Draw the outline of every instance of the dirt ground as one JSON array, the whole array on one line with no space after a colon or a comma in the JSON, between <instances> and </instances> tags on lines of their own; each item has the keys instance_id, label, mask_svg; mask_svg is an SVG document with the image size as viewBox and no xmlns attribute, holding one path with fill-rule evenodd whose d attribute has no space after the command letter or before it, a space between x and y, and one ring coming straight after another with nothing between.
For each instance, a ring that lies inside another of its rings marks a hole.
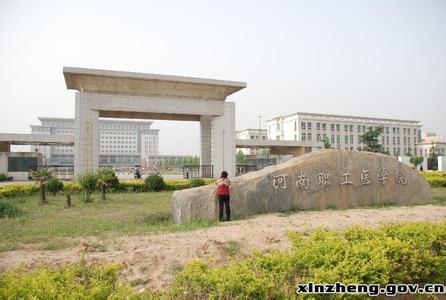
<instances>
[{"instance_id":1,"label":"dirt ground","mask_svg":"<svg viewBox=\"0 0 446 300\"><path fill-rule=\"evenodd\" d=\"M46 264L53 266L58 266L77 261L83 257L89 262L98 261L102 263L125 263L126 267L123 275L127 280L137 282L139 287L145 286L157 290L165 288L171 284L175 274L181 269L183 265L193 258L201 258L214 265L226 264L229 255L237 259L248 255L256 249L265 251L272 248L285 249L291 246L286 237L286 230L308 231L319 226L332 229L338 229L347 227L357 224L367 226L376 226L383 223L406 221L441 221L446 219L446 206L425 205L421 206L372 209L356 209L346 210L301 212L289 215L271 214L258 216L251 219L222 223L218 226L192 232L148 235L144 236L131 236L109 237L99 239L94 237L82 240L78 246L69 249L52 251L20 250L0 253L0 271L4 271L24 263L32 268Z\"/></svg>"}]
</instances>

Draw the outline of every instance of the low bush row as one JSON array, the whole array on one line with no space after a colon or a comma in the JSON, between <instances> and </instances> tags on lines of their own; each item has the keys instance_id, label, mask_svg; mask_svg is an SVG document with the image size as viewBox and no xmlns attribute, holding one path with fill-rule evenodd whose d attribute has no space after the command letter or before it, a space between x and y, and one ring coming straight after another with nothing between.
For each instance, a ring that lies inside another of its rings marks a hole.
<instances>
[{"instance_id":1,"label":"low bush row","mask_svg":"<svg viewBox=\"0 0 446 300\"><path fill-rule=\"evenodd\" d=\"M422 175L432 187L446 187L446 172L434 171L436 172L421 172Z\"/></svg>"},{"instance_id":2,"label":"low bush row","mask_svg":"<svg viewBox=\"0 0 446 300\"><path fill-rule=\"evenodd\" d=\"M24 196L33 196L39 194L39 186L32 184L10 184L0 188L0 198L8 198ZM193 179L191 180L165 180L163 190L172 191L185 189L202 185L210 184L216 181L213 179ZM151 190L149 188L142 179L137 179L135 180L126 180L120 181L116 187L110 189L110 192L147 192ZM62 191L76 194L82 191L80 184L76 182L62 182ZM47 188L58 184L47 182ZM47 190L51 193L50 189Z\"/></svg>"},{"instance_id":3,"label":"low bush row","mask_svg":"<svg viewBox=\"0 0 446 300\"><path fill-rule=\"evenodd\" d=\"M259 252L239 261L232 261L228 265L213 268L199 260L192 261L177 275L171 289L153 295L148 289L141 293L132 292L128 284L118 282L120 266L110 265L103 267L97 265L87 266L83 262L58 269L50 269L44 268L29 272L23 268L0 274L0 298L9 299L29 299L100 298L145 299L149 298L184 299L281 299L296 298L296 284L312 282L317 283L331 283L340 282L346 284L362 283L367 284L389 284L410 283L415 284L444 283L446 279L446 223L430 223L422 222L385 225L378 228L355 227L340 231L318 229L309 234L294 232L288 234L292 244L290 251L272 251L268 253ZM314 298L326 299L326 296L308 295Z\"/></svg>"},{"instance_id":4,"label":"low bush row","mask_svg":"<svg viewBox=\"0 0 446 300\"><path fill-rule=\"evenodd\" d=\"M197 260L189 264L177 277L171 292L174 298L185 295L195 298L216 298L229 299L237 297L243 298L278 299L293 297L296 283L331 283L340 282L346 284L388 284L411 283L415 284L436 283L444 283L446 279L446 221L441 224L423 223L412 223L385 225L377 229L358 227L354 227L340 232L318 229L309 236L296 232L289 233L289 237L292 242L292 248L289 252L277 251L266 254L258 253L247 259L222 267L210 268L203 261Z\"/></svg>"}]
</instances>

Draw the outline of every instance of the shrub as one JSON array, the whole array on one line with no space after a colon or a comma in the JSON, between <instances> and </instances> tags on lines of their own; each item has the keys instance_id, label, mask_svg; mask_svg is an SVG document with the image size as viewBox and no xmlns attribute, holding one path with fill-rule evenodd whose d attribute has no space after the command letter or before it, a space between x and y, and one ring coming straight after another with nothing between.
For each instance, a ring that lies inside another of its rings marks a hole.
<instances>
[{"instance_id":1,"label":"shrub","mask_svg":"<svg viewBox=\"0 0 446 300\"><path fill-rule=\"evenodd\" d=\"M145 192L147 191L147 187L145 184L144 180L129 180L125 181L120 181L119 186L117 190L127 192Z\"/></svg>"},{"instance_id":2,"label":"shrub","mask_svg":"<svg viewBox=\"0 0 446 300\"><path fill-rule=\"evenodd\" d=\"M341 231L318 229L308 236L298 232L289 232L289 237L292 242L292 248L288 251L273 251L266 254L258 252L246 259L221 267L211 268L201 261L195 260L185 267L177 276L171 292L173 298L186 294L191 298L217 298L228 299L237 297L242 298L295 298L295 284L300 283L330 283L341 282L345 284L356 283L372 284L427 283L444 282L446 275L446 242L446 221L440 224L423 222L385 225L378 228L355 227Z\"/></svg>"},{"instance_id":3,"label":"shrub","mask_svg":"<svg viewBox=\"0 0 446 300\"><path fill-rule=\"evenodd\" d=\"M131 287L118 283L118 276L122 266L111 264L101 268L99 265L86 266L84 262L61 268L42 268L29 272L24 267L1 274L0 282L0 298L5 299L93 299L125 298L125 296L131 294Z\"/></svg>"},{"instance_id":4,"label":"shrub","mask_svg":"<svg viewBox=\"0 0 446 300\"><path fill-rule=\"evenodd\" d=\"M6 181L7 180L7 176L3 173L0 173L0 181Z\"/></svg>"},{"instance_id":5,"label":"shrub","mask_svg":"<svg viewBox=\"0 0 446 300\"><path fill-rule=\"evenodd\" d=\"M150 174L145 180L145 184L147 188L148 191L160 191L164 189L165 187L165 185L163 177L159 175L154 174Z\"/></svg>"},{"instance_id":6,"label":"shrub","mask_svg":"<svg viewBox=\"0 0 446 300\"><path fill-rule=\"evenodd\" d=\"M58 193L63 190L63 184L59 179L55 178L50 178L46 184L46 187L49 193L50 193L54 196Z\"/></svg>"},{"instance_id":7,"label":"shrub","mask_svg":"<svg viewBox=\"0 0 446 300\"><path fill-rule=\"evenodd\" d=\"M85 195L84 201L86 202L90 202L91 201L90 197L92 192L96 189L98 178L96 173L92 172L87 172L79 177L78 181Z\"/></svg>"},{"instance_id":8,"label":"shrub","mask_svg":"<svg viewBox=\"0 0 446 300\"><path fill-rule=\"evenodd\" d=\"M0 218L4 218L8 217L11 218L16 217L22 215L22 212L11 200L7 199L0 199Z\"/></svg>"},{"instance_id":9,"label":"shrub","mask_svg":"<svg viewBox=\"0 0 446 300\"><path fill-rule=\"evenodd\" d=\"M446 187L446 172L434 171L436 172L420 172L423 177L425 177L426 181L433 187Z\"/></svg>"},{"instance_id":10,"label":"shrub","mask_svg":"<svg viewBox=\"0 0 446 300\"><path fill-rule=\"evenodd\" d=\"M191 187L195 187L204 186L206 184L204 180L205 179L199 178L195 178L197 179L192 179L190 182Z\"/></svg>"},{"instance_id":11,"label":"shrub","mask_svg":"<svg viewBox=\"0 0 446 300\"><path fill-rule=\"evenodd\" d=\"M18 197L25 196L33 196L39 194L39 187L35 185L29 184L9 184L3 187L0 187L0 198Z\"/></svg>"}]
</instances>

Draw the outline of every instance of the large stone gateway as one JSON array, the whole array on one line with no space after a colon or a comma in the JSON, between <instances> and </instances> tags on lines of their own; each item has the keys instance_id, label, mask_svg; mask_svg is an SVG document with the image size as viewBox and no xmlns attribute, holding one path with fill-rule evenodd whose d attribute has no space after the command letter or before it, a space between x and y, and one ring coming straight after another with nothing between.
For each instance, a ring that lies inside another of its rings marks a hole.
<instances>
[{"instance_id":1,"label":"large stone gateway","mask_svg":"<svg viewBox=\"0 0 446 300\"><path fill-rule=\"evenodd\" d=\"M409 167L386 155L366 152L337 150L321 150L298 157L280 165L268 167L256 172L249 173L232 179L231 211L233 216L247 216L264 213L319 209L336 208L342 209L363 206L389 204L409 204L424 203L432 201L432 194L430 186L421 175ZM173 192L172 201L172 208L175 221L179 223L196 219L218 219L218 203L214 193L216 185L210 185L191 189Z\"/></svg>"}]
</instances>

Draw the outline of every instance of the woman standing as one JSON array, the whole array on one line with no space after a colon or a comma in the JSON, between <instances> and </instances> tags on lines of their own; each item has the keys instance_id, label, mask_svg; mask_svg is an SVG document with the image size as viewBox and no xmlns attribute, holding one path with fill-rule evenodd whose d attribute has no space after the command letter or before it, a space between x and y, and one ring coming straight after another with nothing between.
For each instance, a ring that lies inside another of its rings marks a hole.
<instances>
[{"instance_id":1,"label":"woman standing","mask_svg":"<svg viewBox=\"0 0 446 300\"><path fill-rule=\"evenodd\" d=\"M230 199L230 189L231 183L229 179L228 178L228 174L226 171L222 171L220 178L217 181L217 188L216 192L218 197L219 205L219 219L221 222L225 221L223 217L223 206L225 206L226 217L226 221L230 221L230 207L229 203Z\"/></svg>"}]
</instances>

